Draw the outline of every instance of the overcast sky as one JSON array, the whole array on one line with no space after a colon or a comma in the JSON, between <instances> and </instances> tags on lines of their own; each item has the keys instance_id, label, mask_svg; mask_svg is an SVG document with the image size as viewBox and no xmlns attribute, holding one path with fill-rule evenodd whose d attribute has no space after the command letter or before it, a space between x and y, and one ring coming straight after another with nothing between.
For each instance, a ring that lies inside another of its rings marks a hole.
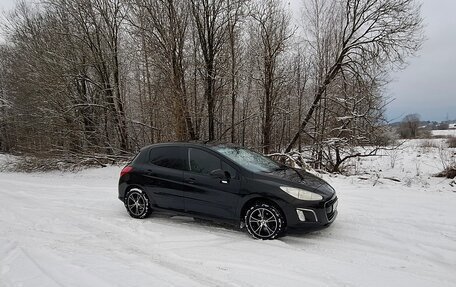
<instances>
[{"instance_id":1,"label":"overcast sky","mask_svg":"<svg viewBox=\"0 0 456 287\"><path fill-rule=\"evenodd\" d=\"M456 0L421 0L425 26L425 32L427 39L417 57L409 60L410 65L406 69L393 74L394 81L389 85L387 96L395 99L387 108L388 120L400 120L408 113L419 113L423 120L456 120L456 18L455 14L456 8ZM14 6L15 0L0 0L0 10L10 9ZM299 7L302 0L290 0L292 7Z\"/></svg>"},{"instance_id":2,"label":"overcast sky","mask_svg":"<svg viewBox=\"0 0 456 287\"><path fill-rule=\"evenodd\" d=\"M424 0L422 9L425 25L425 32L427 40L419 52L419 56L410 60L410 65L404 70L394 74L394 82L389 85L389 94L396 100L390 104L387 113L390 119L401 117L405 114L412 112L419 113L425 120L456 120L456 19L455 15L456 5L456 0Z\"/></svg>"},{"instance_id":3,"label":"overcast sky","mask_svg":"<svg viewBox=\"0 0 456 287\"><path fill-rule=\"evenodd\" d=\"M409 64L405 69L392 74L393 82L389 84L386 96L394 100L387 106L387 114L388 120L395 121L401 120L406 114L417 113L421 115L422 120L433 120L440 121L448 119L456 121L456 18L455 14L456 8L456 0L418 0L422 5L422 15L424 19L426 40L417 57L409 59ZM301 14L298 12L301 2L307 0L288 0L293 8L295 16Z\"/></svg>"}]
</instances>

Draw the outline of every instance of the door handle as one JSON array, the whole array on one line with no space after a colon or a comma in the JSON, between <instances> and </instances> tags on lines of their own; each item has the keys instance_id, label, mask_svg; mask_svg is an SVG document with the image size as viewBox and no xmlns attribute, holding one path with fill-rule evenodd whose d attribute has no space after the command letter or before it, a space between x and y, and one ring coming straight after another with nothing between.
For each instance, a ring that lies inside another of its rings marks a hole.
<instances>
[{"instance_id":1,"label":"door handle","mask_svg":"<svg viewBox=\"0 0 456 287\"><path fill-rule=\"evenodd\" d=\"M196 179L194 178L189 178L185 179L185 182L191 184L192 184L196 182Z\"/></svg>"}]
</instances>

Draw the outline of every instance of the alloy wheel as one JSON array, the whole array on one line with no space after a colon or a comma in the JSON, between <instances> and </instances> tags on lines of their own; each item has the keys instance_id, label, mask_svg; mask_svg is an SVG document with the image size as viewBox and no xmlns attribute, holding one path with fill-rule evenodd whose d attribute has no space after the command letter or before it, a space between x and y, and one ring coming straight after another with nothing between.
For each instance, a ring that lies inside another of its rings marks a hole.
<instances>
[{"instance_id":1,"label":"alloy wheel","mask_svg":"<svg viewBox=\"0 0 456 287\"><path fill-rule=\"evenodd\" d=\"M141 215L144 210L146 205L145 202L145 201L142 195L136 192L134 192L130 194L127 200L127 204L129 211L133 214L138 216Z\"/></svg>"},{"instance_id":2,"label":"alloy wheel","mask_svg":"<svg viewBox=\"0 0 456 287\"><path fill-rule=\"evenodd\" d=\"M253 206L247 213L245 220L249 232L254 238L261 239L273 239L277 237L281 233L284 226L282 217L279 211L275 208L266 204L261 204Z\"/></svg>"},{"instance_id":3,"label":"alloy wheel","mask_svg":"<svg viewBox=\"0 0 456 287\"><path fill-rule=\"evenodd\" d=\"M150 213L151 211L149 205L149 201L145 193L143 193L140 189L136 188L132 188L128 193L125 199L125 205L128 212L132 217L137 218L143 218L147 217Z\"/></svg>"}]
</instances>

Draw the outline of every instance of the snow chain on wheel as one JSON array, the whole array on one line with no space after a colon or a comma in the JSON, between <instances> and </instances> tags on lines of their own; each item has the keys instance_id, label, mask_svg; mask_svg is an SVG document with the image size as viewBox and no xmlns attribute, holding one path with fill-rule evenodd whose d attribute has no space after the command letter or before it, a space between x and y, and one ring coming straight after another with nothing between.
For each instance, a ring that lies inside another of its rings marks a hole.
<instances>
[{"instance_id":1,"label":"snow chain on wheel","mask_svg":"<svg viewBox=\"0 0 456 287\"><path fill-rule=\"evenodd\" d=\"M275 207L269 204L265 203L257 203L249 208L246 213L244 220L247 230L251 234L253 238L267 240L274 239L278 236L284 231L285 227L285 222L284 218L279 210Z\"/></svg>"},{"instance_id":2,"label":"snow chain on wheel","mask_svg":"<svg viewBox=\"0 0 456 287\"><path fill-rule=\"evenodd\" d=\"M151 209L149 204L149 200L147 196L141 189L137 188L131 188L127 193L125 197L124 203L128 213L131 217L141 219L148 217L151 213Z\"/></svg>"}]
</instances>

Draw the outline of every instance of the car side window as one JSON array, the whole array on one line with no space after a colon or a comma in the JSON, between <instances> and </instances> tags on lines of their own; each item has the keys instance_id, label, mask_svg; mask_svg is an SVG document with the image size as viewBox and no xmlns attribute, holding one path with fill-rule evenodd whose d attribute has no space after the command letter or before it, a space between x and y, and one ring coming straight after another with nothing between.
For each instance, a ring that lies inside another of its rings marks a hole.
<instances>
[{"instance_id":1,"label":"car side window","mask_svg":"<svg viewBox=\"0 0 456 287\"><path fill-rule=\"evenodd\" d=\"M202 174L208 175L212 171L217 169L221 169L221 160L217 157L205 151L199 149L191 148L189 150L189 165L190 171Z\"/></svg>"},{"instance_id":2,"label":"car side window","mask_svg":"<svg viewBox=\"0 0 456 287\"><path fill-rule=\"evenodd\" d=\"M231 180L232 179L238 178L237 177L237 171L228 164L222 161L222 170L227 171L229 172Z\"/></svg>"},{"instance_id":3,"label":"car side window","mask_svg":"<svg viewBox=\"0 0 456 287\"><path fill-rule=\"evenodd\" d=\"M157 147L151 149L149 155L149 159L152 164L163 167L181 170L186 170L186 161L184 153L182 149L178 147Z\"/></svg>"}]
</instances>

